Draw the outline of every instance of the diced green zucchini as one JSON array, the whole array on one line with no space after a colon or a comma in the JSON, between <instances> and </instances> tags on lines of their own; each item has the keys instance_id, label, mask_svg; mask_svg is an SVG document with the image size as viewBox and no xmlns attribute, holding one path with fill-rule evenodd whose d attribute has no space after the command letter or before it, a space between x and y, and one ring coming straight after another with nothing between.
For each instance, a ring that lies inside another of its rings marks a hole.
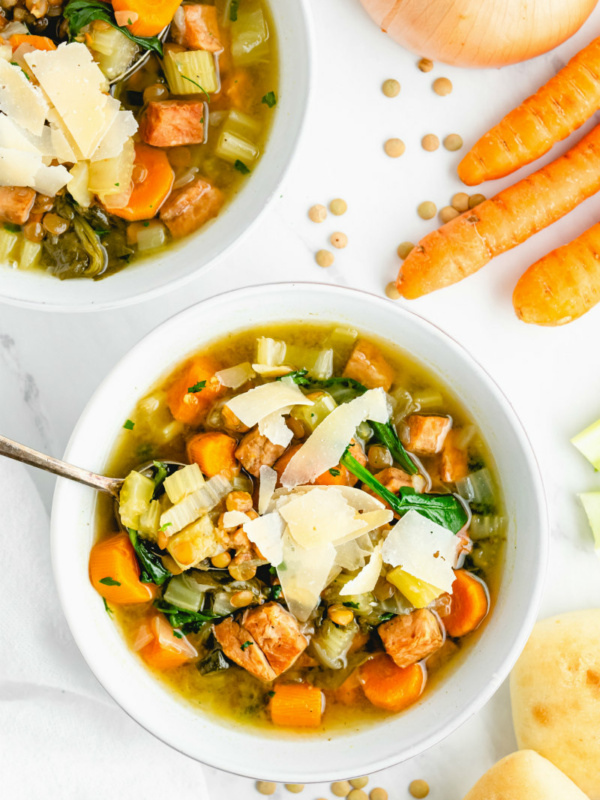
<instances>
[{"instance_id":1,"label":"diced green zucchini","mask_svg":"<svg viewBox=\"0 0 600 800\"><path fill-rule=\"evenodd\" d=\"M122 523L125 527L131 528L137 531L139 528L141 515L149 510L149 506L153 496L155 487L152 480L133 470L126 478L121 489L119 500L119 512Z\"/></svg>"},{"instance_id":2,"label":"diced green zucchini","mask_svg":"<svg viewBox=\"0 0 600 800\"><path fill-rule=\"evenodd\" d=\"M337 404L331 395L326 392L314 392L307 396L313 401L313 406L294 406L291 411L290 415L295 419L301 422L308 434L312 433L325 418L336 408Z\"/></svg>"},{"instance_id":3,"label":"diced green zucchini","mask_svg":"<svg viewBox=\"0 0 600 800\"><path fill-rule=\"evenodd\" d=\"M34 267L40 259L42 247L41 243L31 241L23 237L20 250L18 268L25 270Z\"/></svg>"},{"instance_id":4,"label":"diced green zucchini","mask_svg":"<svg viewBox=\"0 0 600 800\"><path fill-rule=\"evenodd\" d=\"M215 59L212 53L200 50L177 52L170 51L166 52L163 61L163 67L171 92L178 95L211 94L218 92L220 88L220 81L217 71Z\"/></svg>"},{"instance_id":5,"label":"diced green zucchini","mask_svg":"<svg viewBox=\"0 0 600 800\"><path fill-rule=\"evenodd\" d=\"M266 60L270 52L268 26L263 12L260 7L250 7L246 4L240 3L236 22L231 25L231 52L234 63L238 66L246 65Z\"/></svg>"},{"instance_id":6,"label":"diced green zucchini","mask_svg":"<svg viewBox=\"0 0 600 800\"><path fill-rule=\"evenodd\" d=\"M21 237L16 233L7 230L0 225L0 262L7 262L10 260L14 253L18 243Z\"/></svg>"},{"instance_id":7,"label":"diced green zucchini","mask_svg":"<svg viewBox=\"0 0 600 800\"><path fill-rule=\"evenodd\" d=\"M165 601L179 608L197 613L203 605L204 597L204 591L194 579L191 575L182 574L172 578L163 596Z\"/></svg>"}]
</instances>

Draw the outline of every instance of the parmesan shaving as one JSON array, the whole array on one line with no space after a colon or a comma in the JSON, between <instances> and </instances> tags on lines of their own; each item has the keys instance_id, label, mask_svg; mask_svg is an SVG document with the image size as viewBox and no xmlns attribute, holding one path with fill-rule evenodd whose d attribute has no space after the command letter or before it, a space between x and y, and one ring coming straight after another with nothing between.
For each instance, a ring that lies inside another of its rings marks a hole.
<instances>
[{"instance_id":1,"label":"parmesan shaving","mask_svg":"<svg viewBox=\"0 0 600 800\"><path fill-rule=\"evenodd\" d=\"M138 123L130 110L118 110L119 105L117 101L113 101L117 103L117 112L102 139L91 158L92 161L114 158L120 154L127 140L131 138L138 130ZM110 118L112 115L112 106L108 113Z\"/></svg>"},{"instance_id":2,"label":"parmesan shaving","mask_svg":"<svg viewBox=\"0 0 600 800\"><path fill-rule=\"evenodd\" d=\"M285 379L265 384L238 395L227 402L227 406L243 424L252 427L265 417L286 407L296 405L313 405L312 401L306 398L293 381Z\"/></svg>"},{"instance_id":3,"label":"parmesan shaving","mask_svg":"<svg viewBox=\"0 0 600 800\"><path fill-rule=\"evenodd\" d=\"M4 148L0 148L0 186L17 186L22 187L33 186L34 180L38 170L42 165L40 154Z\"/></svg>"},{"instance_id":4,"label":"parmesan shaving","mask_svg":"<svg viewBox=\"0 0 600 800\"><path fill-rule=\"evenodd\" d=\"M357 576L343 586L340 591L340 595L357 595L373 591L380 576L383 564L382 551L382 545L380 544L375 547L368 564L359 572Z\"/></svg>"},{"instance_id":5,"label":"parmesan shaving","mask_svg":"<svg viewBox=\"0 0 600 800\"><path fill-rule=\"evenodd\" d=\"M342 568L351 572L365 566L365 561L363 553L356 540L351 540L340 545L336 545L336 564Z\"/></svg>"},{"instance_id":6,"label":"parmesan shaving","mask_svg":"<svg viewBox=\"0 0 600 800\"><path fill-rule=\"evenodd\" d=\"M460 540L449 530L429 520L414 510L409 510L389 533L383 545L382 554L384 562L398 568L442 591L451 593L454 579L453 569L457 562Z\"/></svg>"},{"instance_id":7,"label":"parmesan shaving","mask_svg":"<svg viewBox=\"0 0 600 800\"><path fill-rule=\"evenodd\" d=\"M346 537L350 537L362 527L361 521L356 519L354 510L350 507L342 496L329 486L304 494L298 495L280 509L280 513L287 523L292 537L300 545L305 548L313 548L328 542L332 542Z\"/></svg>"},{"instance_id":8,"label":"parmesan shaving","mask_svg":"<svg viewBox=\"0 0 600 800\"><path fill-rule=\"evenodd\" d=\"M41 91L29 81L20 67L11 64L7 61L0 59L0 110L10 117L14 122L37 136L41 135L48 109L48 105Z\"/></svg>"},{"instance_id":9,"label":"parmesan shaving","mask_svg":"<svg viewBox=\"0 0 600 800\"><path fill-rule=\"evenodd\" d=\"M287 530L283 537L283 560L277 571L287 605L292 614L301 622L305 622L320 601L320 595L326 585L334 564L336 553L334 546L330 543L308 550L296 544Z\"/></svg>"},{"instance_id":10,"label":"parmesan shaving","mask_svg":"<svg viewBox=\"0 0 600 800\"><path fill-rule=\"evenodd\" d=\"M223 514L222 522L224 529L230 529L238 527L252 520L246 513L236 510L232 511L228 511Z\"/></svg>"},{"instance_id":11,"label":"parmesan shaving","mask_svg":"<svg viewBox=\"0 0 600 800\"><path fill-rule=\"evenodd\" d=\"M386 423L389 417L389 411L385 392L381 388L369 390L359 397L347 403L338 406L325 418L289 462L281 478L284 487L291 488L300 484L310 483L327 470L336 467L349 444L361 422L371 419L377 422Z\"/></svg>"},{"instance_id":12,"label":"parmesan shaving","mask_svg":"<svg viewBox=\"0 0 600 800\"><path fill-rule=\"evenodd\" d=\"M71 180L71 176L68 171L64 166L48 166L41 164L36 172L34 180L31 187L42 194L49 196L53 196Z\"/></svg>"},{"instance_id":13,"label":"parmesan shaving","mask_svg":"<svg viewBox=\"0 0 600 800\"><path fill-rule=\"evenodd\" d=\"M215 376L223 386L228 388L237 389L245 383L255 377L255 373L248 361L217 372L216 371Z\"/></svg>"},{"instance_id":14,"label":"parmesan shaving","mask_svg":"<svg viewBox=\"0 0 600 800\"><path fill-rule=\"evenodd\" d=\"M283 547L282 536L284 529L284 525L283 521L278 513L271 513L250 521L244 524L243 529L250 541L254 543L266 560L274 566L279 566L283 560Z\"/></svg>"},{"instance_id":15,"label":"parmesan shaving","mask_svg":"<svg viewBox=\"0 0 600 800\"><path fill-rule=\"evenodd\" d=\"M276 471L267 465L261 465L259 473L259 485L258 512L261 516L265 514L271 502L276 486L278 477Z\"/></svg>"},{"instance_id":16,"label":"parmesan shaving","mask_svg":"<svg viewBox=\"0 0 600 800\"><path fill-rule=\"evenodd\" d=\"M294 370L290 367L282 365L273 366L254 363L252 367L254 371L264 377L276 378L290 374Z\"/></svg>"},{"instance_id":17,"label":"parmesan shaving","mask_svg":"<svg viewBox=\"0 0 600 800\"><path fill-rule=\"evenodd\" d=\"M293 406L287 406L268 415L259 421L258 425L259 433L267 437L272 444L287 447L293 438L293 433L285 422L284 415L289 414Z\"/></svg>"}]
</instances>

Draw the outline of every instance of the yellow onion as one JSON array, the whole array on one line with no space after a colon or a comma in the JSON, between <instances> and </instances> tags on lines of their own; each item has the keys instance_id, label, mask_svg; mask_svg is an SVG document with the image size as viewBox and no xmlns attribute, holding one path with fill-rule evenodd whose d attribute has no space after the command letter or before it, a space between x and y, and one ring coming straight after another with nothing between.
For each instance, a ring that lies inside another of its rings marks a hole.
<instances>
[{"instance_id":1,"label":"yellow onion","mask_svg":"<svg viewBox=\"0 0 600 800\"><path fill-rule=\"evenodd\" d=\"M594 9L598 0L361 0L364 7L376 23L396 41L420 56L458 66L479 67L501 66L531 58L551 50L576 32Z\"/></svg>"}]
</instances>

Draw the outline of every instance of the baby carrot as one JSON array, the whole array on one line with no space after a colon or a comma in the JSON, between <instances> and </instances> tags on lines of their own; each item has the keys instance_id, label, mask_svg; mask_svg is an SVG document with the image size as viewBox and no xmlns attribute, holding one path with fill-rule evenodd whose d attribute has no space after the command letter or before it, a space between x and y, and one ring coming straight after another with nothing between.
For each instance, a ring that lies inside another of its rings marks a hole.
<instances>
[{"instance_id":1,"label":"baby carrot","mask_svg":"<svg viewBox=\"0 0 600 800\"><path fill-rule=\"evenodd\" d=\"M373 705L391 712L398 712L415 703L422 693L426 682L426 675L420 664L414 664L405 668L399 668L387 654L379 653L361 666L359 676L364 693Z\"/></svg>"},{"instance_id":2,"label":"baby carrot","mask_svg":"<svg viewBox=\"0 0 600 800\"><path fill-rule=\"evenodd\" d=\"M487 591L483 583L465 570L454 570L455 578L452 587L452 595L450 613L442 618L443 623L449 635L453 637L459 637L471 632L479 626L489 611L489 601Z\"/></svg>"},{"instance_id":3,"label":"baby carrot","mask_svg":"<svg viewBox=\"0 0 600 800\"><path fill-rule=\"evenodd\" d=\"M270 702L270 711L272 720L274 724L287 727L316 727L320 726L323 707L323 694L319 688L307 684L297 683L295 684L283 684L275 686L275 693Z\"/></svg>"},{"instance_id":4,"label":"baby carrot","mask_svg":"<svg viewBox=\"0 0 600 800\"><path fill-rule=\"evenodd\" d=\"M505 176L534 161L549 151L554 144L564 139L578 128L600 108L600 38L596 38L551 79L534 94L504 117L501 122L485 134L462 160L458 167L458 175L464 183L471 186Z\"/></svg>"},{"instance_id":5,"label":"baby carrot","mask_svg":"<svg viewBox=\"0 0 600 800\"><path fill-rule=\"evenodd\" d=\"M553 326L565 324L578 318L588 311L600 301L600 223L596 225L571 242L556 249L529 267L519 280L513 294L513 304L517 315L522 321L539 325Z\"/></svg>"},{"instance_id":6,"label":"baby carrot","mask_svg":"<svg viewBox=\"0 0 600 800\"><path fill-rule=\"evenodd\" d=\"M600 127L596 127L567 153L548 165L453 220L424 238L408 255L400 269L396 284L401 296L413 299L453 284L476 272L494 257L516 246L563 216L600 189Z\"/></svg>"}]
</instances>

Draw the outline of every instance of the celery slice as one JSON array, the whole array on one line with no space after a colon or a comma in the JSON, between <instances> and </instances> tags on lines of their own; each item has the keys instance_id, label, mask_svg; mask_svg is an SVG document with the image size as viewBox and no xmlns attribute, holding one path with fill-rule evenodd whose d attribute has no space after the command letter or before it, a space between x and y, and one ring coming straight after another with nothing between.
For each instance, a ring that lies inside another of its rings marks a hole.
<instances>
[{"instance_id":1,"label":"celery slice","mask_svg":"<svg viewBox=\"0 0 600 800\"><path fill-rule=\"evenodd\" d=\"M199 489L205 484L205 480L197 463L195 463L178 470L165 479L164 484L165 491L169 499L173 504L177 504L186 497Z\"/></svg>"},{"instance_id":2,"label":"celery slice","mask_svg":"<svg viewBox=\"0 0 600 800\"><path fill-rule=\"evenodd\" d=\"M170 90L174 94L181 95L202 94L206 95L218 92L220 88L220 82L213 54L207 51L197 50L176 53L170 52L165 53L163 67Z\"/></svg>"},{"instance_id":3,"label":"celery slice","mask_svg":"<svg viewBox=\"0 0 600 800\"><path fill-rule=\"evenodd\" d=\"M417 410L421 412L426 411L432 411L442 408L444 403L442 395L438 390L432 389L428 389L415 393L413 396L413 401L417 407Z\"/></svg>"},{"instance_id":4,"label":"celery slice","mask_svg":"<svg viewBox=\"0 0 600 800\"><path fill-rule=\"evenodd\" d=\"M325 380L331 378L333 374L333 362L334 352L332 348L320 350L313 365L308 372L309 376L318 380Z\"/></svg>"},{"instance_id":5,"label":"celery slice","mask_svg":"<svg viewBox=\"0 0 600 800\"><path fill-rule=\"evenodd\" d=\"M571 443L590 461L596 470L600 470L600 419L571 439Z\"/></svg>"},{"instance_id":6,"label":"celery slice","mask_svg":"<svg viewBox=\"0 0 600 800\"><path fill-rule=\"evenodd\" d=\"M119 512L123 525L128 528L131 528L137 531L140 525L140 519L141 515L148 511L154 492L155 486L153 480L144 476L138 472L132 470L126 478L121 489L119 500Z\"/></svg>"},{"instance_id":7,"label":"celery slice","mask_svg":"<svg viewBox=\"0 0 600 800\"><path fill-rule=\"evenodd\" d=\"M396 567L388 573L386 577L387 581L393 584L415 608L424 608L443 593L441 590L413 576L401 569L401 567Z\"/></svg>"},{"instance_id":8,"label":"celery slice","mask_svg":"<svg viewBox=\"0 0 600 800\"><path fill-rule=\"evenodd\" d=\"M13 254L20 238L18 234L7 230L0 226L0 261L8 261Z\"/></svg>"},{"instance_id":9,"label":"celery slice","mask_svg":"<svg viewBox=\"0 0 600 800\"><path fill-rule=\"evenodd\" d=\"M589 522L594 538L596 554L600 557L600 492L586 492L578 494L583 506Z\"/></svg>"},{"instance_id":10,"label":"celery slice","mask_svg":"<svg viewBox=\"0 0 600 800\"><path fill-rule=\"evenodd\" d=\"M94 59L105 76L111 80L124 73L133 61L140 49L136 43L131 40L115 27L104 28L100 23L96 23L91 26L88 35L87 46L91 51Z\"/></svg>"},{"instance_id":11,"label":"celery slice","mask_svg":"<svg viewBox=\"0 0 600 800\"><path fill-rule=\"evenodd\" d=\"M272 339L267 337L259 337L257 340L256 363L267 366L279 366L284 364L287 349L285 341Z\"/></svg>"},{"instance_id":12,"label":"celery slice","mask_svg":"<svg viewBox=\"0 0 600 800\"><path fill-rule=\"evenodd\" d=\"M318 392L311 394L310 399L314 401L312 406L294 406L290 413L293 418L301 422L307 432L312 433L318 426L337 406L336 402L331 395L326 392Z\"/></svg>"},{"instance_id":13,"label":"celery slice","mask_svg":"<svg viewBox=\"0 0 600 800\"><path fill-rule=\"evenodd\" d=\"M156 541L158 532L160 528L160 519L163 509L160 501L156 500L152 500L149 505L147 510L140 515L139 528L138 532L145 538L151 539L152 541Z\"/></svg>"},{"instance_id":14,"label":"celery slice","mask_svg":"<svg viewBox=\"0 0 600 800\"><path fill-rule=\"evenodd\" d=\"M194 579L194 578L188 575L182 574L171 579L167 588L163 596L164 601L182 609L194 612L198 612L203 605L204 597L204 591Z\"/></svg>"},{"instance_id":15,"label":"celery slice","mask_svg":"<svg viewBox=\"0 0 600 800\"><path fill-rule=\"evenodd\" d=\"M267 23L263 12L261 8L250 9L241 7L238 12L238 19L231 27L231 52L234 63L238 66L246 65L267 59L269 54L269 33Z\"/></svg>"},{"instance_id":16,"label":"celery slice","mask_svg":"<svg viewBox=\"0 0 600 800\"><path fill-rule=\"evenodd\" d=\"M19 257L19 268L24 270L29 269L37 265L41 255L42 245L24 238L21 245Z\"/></svg>"},{"instance_id":17,"label":"celery slice","mask_svg":"<svg viewBox=\"0 0 600 800\"><path fill-rule=\"evenodd\" d=\"M232 489L232 483L220 473L212 478L194 492L163 513L161 517L161 526L169 525L168 530L170 535L177 533L213 509Z\"/></svg>"},{"instance_id":18,"label":"celery slice","mask_svg":"<svg viewBox=\"0 0 600 800\"><path fill-rule=\"evenodd\" d=\"M216 155L228 162L235 164L236 161L240 161L246 164L254 162L258 158L259 152L258 147L230 131L224 128L221 132L215 148Z\"/></svg>"}]
</instances>

